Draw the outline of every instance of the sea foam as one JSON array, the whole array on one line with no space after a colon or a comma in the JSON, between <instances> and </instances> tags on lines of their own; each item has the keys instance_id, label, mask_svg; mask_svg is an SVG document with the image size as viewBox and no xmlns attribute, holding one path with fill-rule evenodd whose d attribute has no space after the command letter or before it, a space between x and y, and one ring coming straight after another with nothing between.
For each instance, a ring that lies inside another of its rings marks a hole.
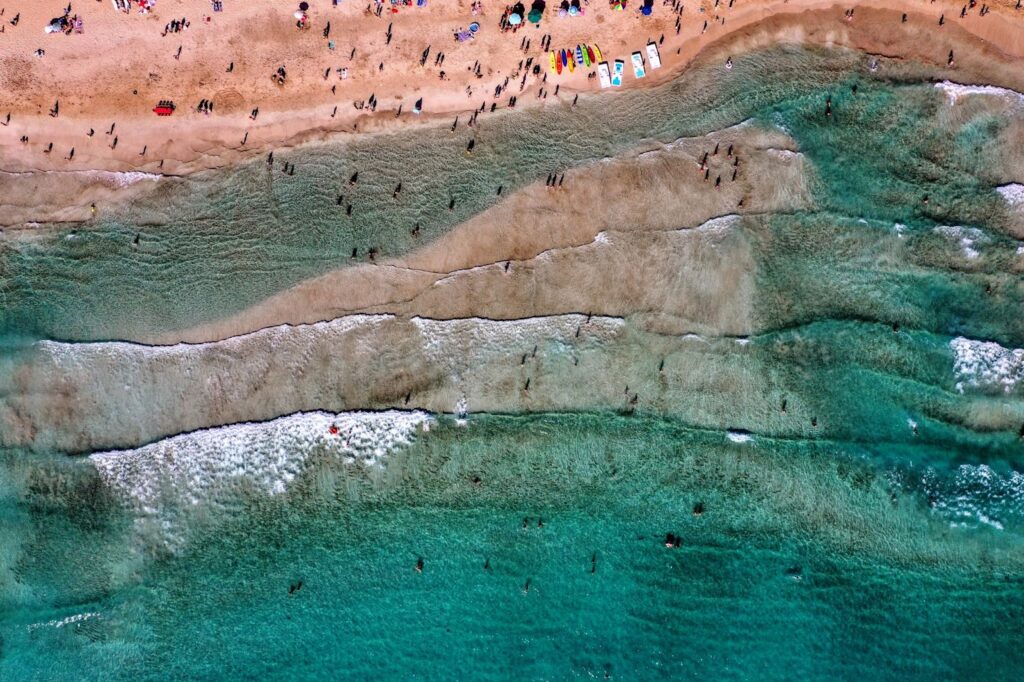
<instances>
[{"instance_id":1,"label":"sea foam","mask_svg":"<svg viewBox=\"0 0 1024 682\"><path fill-rule=\"evenodd\" d=\"M946 94L948 103L952 105L958 102L960 98L972 95L980 95L1002 97L1014 100L1018 103L1024 104L1024 94L1008 89L986 85L973 85L953 83L947 80L935 84L935 86Z\"/></svg>"},{"instance_id":2,"label":"sea foam","mask_svg":"<svg viewBox=\"0 0 1024 682\"><path fill-rule=\"evenodd\" d=\"M935 232L953 240L957 241L965 258L972 260L977 259L980 255L979 246L988 242L989 238L978 228L958 226L940 226L934 228Z\"/></svg>"},{"instance_id":3,"label":"sea foam","mask_svg":"<svg viewBox=\"0 0 1024 682\"><path fill-rule=\"evenodd\" d=\"M172 437L135 449L97 453L89 457L106 483L127 498L138 511L146 515L159 515L164 502L194 504L212 500L217 490L228 484L244 483L271 495L285 492L289 483L301 472L308 456L315 451L335 457L348 464L380 465L389 453L411 442L415 432L432 419L426 412L406 412L393 410L382 412L352 412L335 414L324 412L299 413L260 423L244 423L206 429Z\"/></svg>"},{"instance_id":4,"label":"sea foam","mask_svg":"<svg viewBox=\"0 0 1024 682\"><path fill-rule=\"evenodd\" d=\"M965 388L991 389L996 388L1000 389L1005 393L1011 393L1024 377L1024 349L1016 349L1006 348L996 343L958 337L951 340L949 344L954 356L954 371L958 381L956 385L958 391L963 393Z\"/></svg>"},{"instance_id":5,"label":"sea foam","mask_svg":"<svg viewBox=\"0 0 1024 682\"><path fill-rule=\"evenodd\" d=\"M1007 204L1013 208L1024 208L1024 184L1014 183L1009 183L995 188L997 192L1005 200Z\"/></svg>"}]
</instances>

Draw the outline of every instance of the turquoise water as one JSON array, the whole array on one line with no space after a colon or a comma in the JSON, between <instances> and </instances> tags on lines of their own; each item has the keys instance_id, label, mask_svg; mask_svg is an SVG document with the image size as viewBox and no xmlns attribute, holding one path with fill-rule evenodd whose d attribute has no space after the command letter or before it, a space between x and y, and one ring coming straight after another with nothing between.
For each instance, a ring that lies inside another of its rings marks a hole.
<instances>
[{"instance_id":1,"label":"turquoise water","mask_svg":"<svg viewBox=\"0 0 1024 682\"><path fill-rule=\"evenodd\" d=\"M139 530L136 514L85 459L39 446L0 452L0 679L795 679L1020 679L1024 674L1024 480L1024 384L958 390L949 345L956 335L1024 347L1024 290L1006 206L992 189L1006 173L1006 113L975 104L953 117L923 68L893 64L870 74L863 55L789 48L738 57L728 79L719 65L702 65L662 89L580 101L580 106L484 119L472 157L463 153L468 133L430 130L275 153L297 165L295 177L268 170L262 161L169 184L155 196L103 216L101 224L28 243L0 242L2 336L59 339L133 338L189 325L236 311L303 278L351 263L351 248L397 255L417 246L408 229L419 221L424 242L495 202L499 184L507 193L558 169L626 151L641 141L700 134L746 120L787 130L810 162L815 208L795 214L752 216L742 223L757 264L753 307L758 330L742 353L731 338L668 354L662 375L652 354L646 377L630 383L644 396L632 417L620 413L472 415L464 428L446 418L375 470L315 455L286 493L272 496L239 485L210 505L161 500L177 541ZM188 392L143 393L145 369L116 389L147 411L171 411ZM943 224L975 227L985 236L978 258L966 259L958 242L934 230ZM17 394L23 353L7 348L0 359L4 392ZM730 442L726 428L751 432L749 443ZM354 205L351 219L335 206L338 192ZM664 547L667 532L680 536L680 548ZM822 116L825 95L832 96L833 117ZM401 202L390 197L398 178L404 183Z\"/></svg>"},{"instance_id":2,"label":"turquoise water","mask_svg":"<svg viewBox=\"0 0 1024 682\"><path fill-rule=\"evenodd\" d=\"M97 493L86 467L80 465L60 492L39 481L23 503L37 534L18 572L43 602L50 593L63 595L47 608L23 606L8 614L2 665L21 680L74 676L81 679L368 678L570 679L610 674L614 679L851 677L935 679L971 677L983 665L988 679L1012 679L1024 663L1017 623L1024 614L1021 535L952 528L929 513L921 492L888 482L858 447L777 441L732 445L719 433L694 431L653 420L602 416L475 417L468 428L442 425L392 460L384 477L370 477L329 462L320 463L285 498L251 498L239 504L237 519L194 525L186 553L143 560L95 541L126 536L122 518ZM85 612L102 614L79 625L25 629L28 624ZM665 548L665 533L679 534L681 547Z\"/></svg>"}]
</instances>

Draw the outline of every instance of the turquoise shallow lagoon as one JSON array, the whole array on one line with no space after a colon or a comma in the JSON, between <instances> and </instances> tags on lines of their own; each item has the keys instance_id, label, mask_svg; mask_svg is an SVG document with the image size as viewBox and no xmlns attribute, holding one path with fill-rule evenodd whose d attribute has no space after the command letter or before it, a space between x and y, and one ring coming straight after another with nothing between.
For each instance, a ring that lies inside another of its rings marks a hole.
<instances>
[{"instance_id":1,"label":"turquoise shallow lagoon","mask_svg":"<svg viewBox=\"0 0 1024 682\"><path fill-rule=\"evenodd\" d=\"M607 158L650 140L669 141L741 123L781 129L793 138L811 168L814 209L744 218L757 263L753 310L758 333L743 346L728 338L671 353L638 407L579 413L470 414L465 425L446 415L374 464L352 463L310 445L282 487L269 494L247 470L192 498L170 485L141 505L84 456L39 445L73 442L78 430L57 438L4 403L4 419L30 433L33 446L0 450L0 680L517 679L1021 679L1024 675L1024 287L1017 219L995 188L1014 179L1015 150L1006 143L1022 112L1004 100L968 101L954 111L924 68L883 61L876 72L856 53L780 48L737 58L729 79L718 65L701 64L662 89L582 100L579 107L486 118L470 158L463 138L434 130L289 150L297 175L268 172L263 160L174 182L90 226L0 244L3 398L28 389L21 371L34 339L138 339L230 315L305 278L348 265L352 248L395 256L416 247L409 226L422 224L421 240L433 239L496 202L496 186L510 193L553 170ZM144 419L148 410L172 410L183 389L169 381L157 397L120 378L96 393L97 405L149 398L109 420ZM395 204L390 192L400 176L410 200ZM586 363L567 393L588 391ZM351 219L336 207L338 191L355 206ZM297 453L283 446L277 454L289 467ZM354 189L344 181L357 168L362 181ZM821 115L828 95L835 114Z\"/></svg>"}]
</instances>

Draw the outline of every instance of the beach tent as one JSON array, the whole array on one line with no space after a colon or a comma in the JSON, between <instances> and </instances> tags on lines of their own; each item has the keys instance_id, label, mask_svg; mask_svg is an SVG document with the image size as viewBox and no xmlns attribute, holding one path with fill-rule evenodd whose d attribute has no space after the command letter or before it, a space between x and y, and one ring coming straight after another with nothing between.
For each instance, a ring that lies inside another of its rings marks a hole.
<instances>
[{"instance_id":1,"label":"beach tent","mask_svg":"<svg viewBox=\"0 0 1024 682\"><path fill-rule=\"evenodd\" d=\"M643 4L641 8L641 13L646 16L651 16L653 9L653 0L644 0Z\"/></svg>"},{"instance_id":2,"label":"beach tent","mask_svg":"<svg viewBox=\"0 0 1024 682\"><path fill-rule=\"evenodd\" d=\"M514 13L509 15L508 20L509 24L514 26L522 23L522 19L521 15Z\"/></svg>"}]
</instances>

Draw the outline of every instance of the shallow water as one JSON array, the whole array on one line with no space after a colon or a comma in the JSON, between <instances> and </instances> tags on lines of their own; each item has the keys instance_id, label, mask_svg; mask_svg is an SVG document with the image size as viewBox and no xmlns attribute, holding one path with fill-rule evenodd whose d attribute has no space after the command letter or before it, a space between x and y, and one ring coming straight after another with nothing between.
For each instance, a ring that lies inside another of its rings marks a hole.
<instances>
[{"instance_id":1,"label":"shallow water","mask_svg":"<svg viewBox=\"0 0 1024 682\"><path fill-rule=\"evenodd\" d=\"M302 327L225 345L162 350L124 345L10 346L0 355L0 444L0 677L7 679L573 679L750 678L1019 679L1024 669L1019 623L1024 619L1024 350L1024 286L1014 216L993 187L1005 181L1014 153L999 143L1021 113L998 98L952 106L915 66L886 64L872 75L861 55L786 48L735 58L732 72L705 64L663 88L483 120L473 156L463 154L468 131L432 130L277 152L298 167L293 177L258 162L166 184L157 194L73 234L0 243L2 336L75 340L142 337L230 314L307 277L350 264L351 248L398 255L416 247L408 228L420 221L424 242L494 203L499 184L508 193L548 173L634 149L645 139L668 141L746 121L787 131L810 162L815 207L804 212L743 217L733 229L752 245L754 333L748 339L667 337L627 320L600 321L614 331L571 338L578 319L455 323L463 331L410 335L399 328L351 339ZM144 498L111 481L83 451L141 446L174 433L302 411L402 407L407 375L421 370L431 378L414 396L435 412L470 406L466 426L446 417L372 463L347 461L319 439L255 439L247 446L218 431L160 443L130 479L149 483ZM579 410L555 414L477 415L478 404L509 411ZM351 219L334 202L338 192L354 205ZM664 547L666 532L680 535L680 548ZM832 96L833 117L822 116L826 92Z\"/></svg>"},{"instance_id":2,"label":"shallow water","mask_svg":"<svg viewBox=\"0 0 1024 682\"><path fill-rule=\"evenodd\" d=\"M865 57L852 53L782 48L738 58L732 72L711 63L688 71L676 81L654 90L582 99L577 108L559 104L535 111L484 117L474 133L464 126L452 135L446 126L280 151L273 171L261 158L229 170L207 172L183 181L168 181L150 197L104 215L98 224L71 233L62 229L43 241L4 241L0 247L0 269L5 279L0 329L43 338L130 338L189 326L240 310L299 280L349 263L353 248L361 261L373 247L383 256L403 253L494 203L500 186L505 194L555 171L632 149L643 140L669 141L721 129L753 117L769 117L775 108L796 107L808 111L808 102L843 83L874 80L886 72L868 73ZM297 164L293 177L279 172L284 160ZM466 141L476 136L474 154L465 154ZM924 88L935 107L943 95ZM409 232L418 222L422 230L418 241ZM404 186L397 202L391 195L400 181ZM359 184L350 187L347 179L358 170Z\"/></svg>"}]
</instances>

